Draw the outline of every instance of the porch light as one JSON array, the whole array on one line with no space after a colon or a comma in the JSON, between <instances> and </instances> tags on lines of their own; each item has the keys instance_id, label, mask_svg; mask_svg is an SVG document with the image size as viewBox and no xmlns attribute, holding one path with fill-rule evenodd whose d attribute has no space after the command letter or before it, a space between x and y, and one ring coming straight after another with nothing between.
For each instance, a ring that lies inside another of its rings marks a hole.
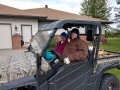
<instances>
[{"instance_id":1,"label":"porch light","mask_svg":"<svg viewBox=\"0 0 120 90\"><path fill-rule=\"evenodd\" d=\"M15 31L17 31L17 26L15 24Z\"/></svg>"},{"instance_id":2,"label":"porch light","mask_svg":"<svg viewBox=\"0 0 120 90\"><path fill-rule=\"evenodd\" d=\"M14 27L15 31L14 34L16 35L20 34L18 32L18 29L16 25L15 24L15 29Z\"/></svg>"}]
</instances>

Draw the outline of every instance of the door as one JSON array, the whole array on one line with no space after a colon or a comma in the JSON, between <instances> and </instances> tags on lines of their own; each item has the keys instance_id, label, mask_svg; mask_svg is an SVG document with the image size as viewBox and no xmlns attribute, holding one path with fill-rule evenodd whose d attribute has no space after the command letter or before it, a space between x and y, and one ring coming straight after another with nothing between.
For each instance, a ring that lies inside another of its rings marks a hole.
<instances>
[{"instance_id":1,"label":"door","mask_svg":"<svg viewBox=\"0 0 120 90\"><path fill-rule=\"evenodd\" d=\"M11 49L12 47L12 38L11 29L11 25L7 24L0 24L0 49Z\"/></svg>"},{"instance_id":2,"label":"door","mask_svg":"<svg viewBox=\"0 0 120 90\"><path fill-rule=\"evenodd\" d=\"M22 25L22 38L24 42L25 43L30 42L30 40L32 37L32 26L30 25Z\"/></svg>"},{"instance_id":3,"label":"door","mask_svg":"<svg viewBox=\"0 0 120 90\"><path fill-rule=\"evenodd\" d=\"M92 65L91 63L87 61L88 62L83 62L71 64L62 66L58 71L56 75L49 80L50 88L49 90L85 90L85 88L90 77L92 73Z\"/></svg>"}]
</instances>

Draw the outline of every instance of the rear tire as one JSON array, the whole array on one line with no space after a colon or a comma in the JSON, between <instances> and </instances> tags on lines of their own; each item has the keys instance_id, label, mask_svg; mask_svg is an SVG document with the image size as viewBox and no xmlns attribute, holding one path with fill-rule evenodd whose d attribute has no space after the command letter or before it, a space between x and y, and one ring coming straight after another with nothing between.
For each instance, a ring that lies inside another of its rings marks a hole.
<instances>
[{"instance_id":1,"label":"rear tire","mask_svg":"<svg viewBox=\"0 0 120 90\"><path fill-rule=\"evenodd\" d=\"M99 90L119 90L119 81L117 77L111 74L104 74L101 81L100 88Z\"/></svg>"}]
</instances>

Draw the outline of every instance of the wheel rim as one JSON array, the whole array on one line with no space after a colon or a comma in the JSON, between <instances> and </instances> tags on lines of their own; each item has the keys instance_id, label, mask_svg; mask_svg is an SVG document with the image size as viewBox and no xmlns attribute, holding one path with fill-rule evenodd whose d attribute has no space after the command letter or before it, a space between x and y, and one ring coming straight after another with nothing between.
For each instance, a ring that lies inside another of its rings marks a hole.
<instances>
[{"instance_id":1,"label":"wheel rim","mask_svg":"<svg viewBox=\"0 0 120 90\"><path fill-rule=\"evenodd\" d=\"M117 86L113 83L111 83L108 87L108 89L106 90L116 90L115 86Z\"/></svg>"},{"instance_id":2,"label":"wheel rim","mask_svg":"<svg viewBox=\"0 0 120 90\"><path fill-rule=\"evenodd\" d=\"M110 86L109 85L108 90L114 90L112 88L114 87Z\"/></svg>"}]
</instances>

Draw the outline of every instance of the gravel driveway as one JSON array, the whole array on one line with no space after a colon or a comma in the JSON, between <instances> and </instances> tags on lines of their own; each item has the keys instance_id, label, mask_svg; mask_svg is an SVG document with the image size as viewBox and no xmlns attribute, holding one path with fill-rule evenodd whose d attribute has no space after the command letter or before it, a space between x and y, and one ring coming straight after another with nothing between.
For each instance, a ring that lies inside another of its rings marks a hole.
<instances>
[{"instance_id":1,"label":"gravel driveway","mask_svg":"<svg viewBox=\"0 0 120 90\"><path fill-rule=\"evenodd\" d=\"M0 77L1 75L0 80L0 84L16 79L18 79L18 78L27 76L32 75L36 73L36 58L35 58L33 53L31 52L25 52L25 50L0 50ZM50 67L44 58L42 58L42 62L40 63L42 63L41 68L43 71L41 72L47 71L51 68Z\"/></svg>"},{"instance_id":2,"label":"gravel driveway","mask_svg":"<svg viewBox=\"0 0 120 90\"><path fill-rule=\"evenodd\" d=\"M25 52L25 50L0 50L0 77L1 75L0 80L0 84L16 79L22 77L29 75L35 74L36 70L36 64L35 62L36 60L34 56L31 52Z\"/></svg>"},{"instance_id":3,"label":"gravel driveway","mask_svg":"<svg viewBox=\"0 0 120 90\"><path fill-rule=\"evenodd\" d=\"M7 49L3 50L0 50L0 62L2 62L9 59L10 57L10 56L22 53L26 50L20 50L22 49L19 50Z\"/></svg>"}]
</instances>

